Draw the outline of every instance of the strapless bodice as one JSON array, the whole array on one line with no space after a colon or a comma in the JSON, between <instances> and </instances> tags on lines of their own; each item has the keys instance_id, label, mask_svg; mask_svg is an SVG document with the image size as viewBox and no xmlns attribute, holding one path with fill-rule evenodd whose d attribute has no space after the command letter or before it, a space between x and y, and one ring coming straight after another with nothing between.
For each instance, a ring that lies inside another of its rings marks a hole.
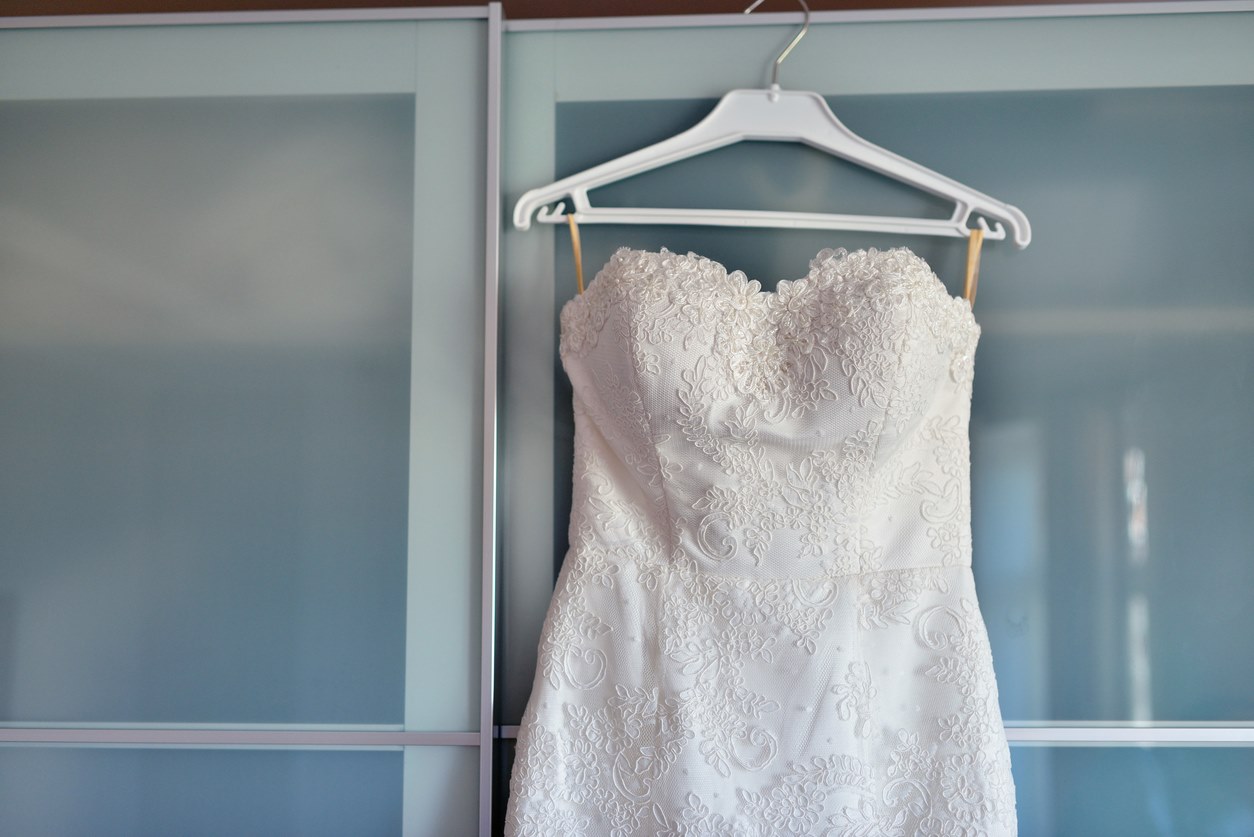
<instances>
[{"instance_id":1,"label":"strapless bodice","mask_svg":"<svg viewBox=\"0 0 1254 837\"><path fill-rule=\"evenodd\" d=\"M600 475L603 508L657 532L668 553L709 573L730 576L808 578L892 569L969 563L968 460L967 429L974 352L980 331L966 300L952 297L925 261L909 250L825 250L812 260L808 275L765 292L759 283L700 255L623 249L616 252L583 294L567 302L562 312L561 358L574 387L577 435L596 436L603 466L617 472Z\"/></svg>"}]
</instances>

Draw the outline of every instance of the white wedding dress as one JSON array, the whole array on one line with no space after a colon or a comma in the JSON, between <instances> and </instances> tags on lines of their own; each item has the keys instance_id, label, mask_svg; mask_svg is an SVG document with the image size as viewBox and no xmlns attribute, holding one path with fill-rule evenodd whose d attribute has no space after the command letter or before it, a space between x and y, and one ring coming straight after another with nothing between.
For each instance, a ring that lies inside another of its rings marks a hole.
<instances>
[{"instance_id":1,"label":"white wedding dress","mask_svg":"<svg viewBox=\"0 0 1254 837\"><path fill-rule=\"evenodd\" d=\"M822 252L804 279L782 282L774 293L700 255L622 249L562 312L561 356L573 385L576 429L571 544L544 623L533 690L519 732L505 825L506 837L666 835L947 835L1014 835L1016 828L1014 791L986 631L977 604L970 566L968 425L974 352L980 331L965 300L951 297L926 263L908 249Z\"/></svg>"}]
</instances>

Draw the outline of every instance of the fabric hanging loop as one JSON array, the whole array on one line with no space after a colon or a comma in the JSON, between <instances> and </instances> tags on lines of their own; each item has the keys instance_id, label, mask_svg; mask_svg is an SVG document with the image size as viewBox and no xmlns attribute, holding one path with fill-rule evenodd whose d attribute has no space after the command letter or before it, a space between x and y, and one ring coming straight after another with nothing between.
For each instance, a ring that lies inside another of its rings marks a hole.
<instances>
[{"instance_id":1,"label":"fabric hanging loop","mask_svg":"<svg viewBox=\"0 0 1254 837\"><path fill-rule=\"evenodd\" d=\"M582 256L580 235L578 225L573 214L567 214L566 217L570 231L574 262L575 266L578 292L581 296L584 291L584 281L582 265Z\"/></svg>"},{"instance_id":2,"label":"fabric hanging loop","mask_svg":"<svg viewBox=\"0 0 1254 837\"><path fill-rule=\"evenodd\" d=\"M968 242L967 261L964 288L964 297L973 308L978 282L979 266L982 243L984 238L984 230L978 227L971 230Z\"/></svg>"}]
</instances>

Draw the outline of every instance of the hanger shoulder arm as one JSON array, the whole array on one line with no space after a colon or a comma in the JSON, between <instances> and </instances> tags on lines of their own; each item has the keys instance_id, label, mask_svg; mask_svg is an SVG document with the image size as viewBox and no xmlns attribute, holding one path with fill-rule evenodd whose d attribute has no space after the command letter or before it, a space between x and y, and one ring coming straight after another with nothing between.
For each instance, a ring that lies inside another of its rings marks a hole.
<instances>
[{"instance_id":1,"label":"hanger shoulder arm","mask_svg":"<svg viewBox=\"0 0 1254 837\"><path fill-rule=\"evenodd\" d=\"M1027 246L1031 239L1030 225L1026 216L1021 210L862 138L846 127L821 103L829 118L829 125L807 131L801 142L933 195L953 201L956 205L953 221L969 228L971 214L987 216L1010 225L1015 244L1021 249ZM987 235L992 238L1001 236Z\"/></svg>"},{"instance_id":2,"label":"hanger shoulder arm","mask_svg":"<svg viewBox=\"0 0 1254 837\"><path fill-rule=\"evenodd\" d=\"M515 205L513 217L516 228L529 229L532 216L542 207L568 196L571 200L575 211L585 210L589 207L587 191L652 170L738 142L745 137L741 135L711 131L704 121L675 136L606 162L553 183L524 193Z\"/></svg>"}]
</instances>

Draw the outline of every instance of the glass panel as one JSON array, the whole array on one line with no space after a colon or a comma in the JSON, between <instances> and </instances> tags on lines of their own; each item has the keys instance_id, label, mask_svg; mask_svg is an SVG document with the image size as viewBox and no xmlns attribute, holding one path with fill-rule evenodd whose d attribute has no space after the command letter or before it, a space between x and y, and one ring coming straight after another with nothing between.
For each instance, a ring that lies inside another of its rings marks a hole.
<instances>
[{"instance_id":1,"label":"glass panel","mask_svg":"<svg viewBox=\"0 0 1254 837\"><path fill-rule=\"evenodd\" d=\"M1003 692L1007 719L1222 721L1254 718L1254 654L1249 653L1254 621L1248 602L1254 571L1247 554L1254 539L1254 423L1254 290L1243 267L1254 261L1254 241L1244 234L1247 183L1254 181L1254 157L1245 138L1254 134L1254 86L1202 89L1111 90L911 96L833 97L833 110L862 135L1023 208L1034 223L1034 242L1024 252L994 241L985 247L977 315L985 328L977 362L972 438L975 569ZM750 144L598 190L594 203L935 213L925 200L911 209L900 188L805 149ZM839 232L588 225L583 231L585 269L590 276L618 245L700 252L773 287L779 278L801 276L822 247L912 247L959 294L965 241ZM555 146L558 177L674 134L707 113L712 101L564 102L556 106ZM569 387L560 370L554 379L554 568L564 553L571 467ZM568 237L559 230L552 255L557 268L552 316L575 289ZM520 708L531 680L517 675L507 686L507 707Z\"/></svg>"},{"instance_id":2,"label":"glass panel","mask_svg":"<svg viewBox=\"0 0 1254 837\"><path fill-rule=\"evenodd\" d=\"M1031 747L1012 747L1012 757L1018 802L1019 832L1022 837L1049 837L1056 834L1071 837L1138 837L1142 835L1240 837L1254 833L1254 748L1114 747Z\"/></svg>"},{"instance_id":3,"label":"glass panel","mask_svg":"<svg viewBox=\"0 0 1254 837\"><path fill-rule=\"evenodd\" d=\"M1002 711L1013 719L1218 721L1254 719L1254 657L1251 653L1254 521L1248 513L1254 491L1254 285L1247 281L1254 243L1244 232L1248 183L1254 180L1254 154L1245 138L1254 133L1254 87L1034 94L1031 120L1005 120L1032 137L1038 173L1023 188L1028 213L1039 220L1037 238L1025 252L991 251L980 301L985 329L977 365L972 435L975 566L1005 693Z\"/></svg>"},{"instance_id":4,"label":"glass panel","mask_svg":"<svg viewBox=\"0 0 1254 837\"><path fill-rule=\"evenodd\" d=\"M18 835L56 835L60 837L191 835L388 835L401 833L402 803L402 754L398 752L324 752L312 751L34 748L0 747L0 833Z\"/></svg>"},{"instance_id":5,"label":"glass panel","mask_svg":"<svg viewBox=\"0 0 1254 837\"><path fill-rule=\"evenodd\" d=\"M452 835L473 835L478 833L479 800L478 791L479 750L475 747L445 747L424 746L405 748L405 809L403 834L407 837L448 837ZM345 834L365 833L353 829Z\"/></svg>"},{"instance_id":6,"label":"glass panel","mask_svg":"<svg viewBox=\"0 0 1254 837\"><path fill-rule=\"evenodd\" d=\"M0 104L0 265L0 719L10 721L105 721L401 723L403 711L414 115L411 96L359 96L24 102Z\"/></svg>"}]
</instances>

